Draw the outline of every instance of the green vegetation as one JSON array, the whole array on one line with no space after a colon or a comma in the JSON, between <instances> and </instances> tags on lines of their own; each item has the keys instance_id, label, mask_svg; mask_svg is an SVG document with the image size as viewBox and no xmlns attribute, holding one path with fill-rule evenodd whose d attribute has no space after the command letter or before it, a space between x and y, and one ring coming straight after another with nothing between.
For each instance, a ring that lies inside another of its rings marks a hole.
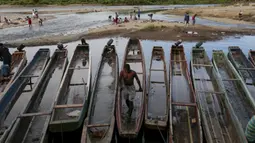
<instances>
[{"instance_id":1,"label":"green vegetation","mask_svg":"<svg viewBox=\"0 0 255 143\"><path fill-rule=\"evenodd\" d=\"M209 4L224 3L237 2L237 0L233 1L235 0L0 0L0 4L22 5L52 5L54 4L59 5L78 4L97 4L116 5L138 5L142 4L146 5L159 4Z\"/></svg>"}]
</instances>

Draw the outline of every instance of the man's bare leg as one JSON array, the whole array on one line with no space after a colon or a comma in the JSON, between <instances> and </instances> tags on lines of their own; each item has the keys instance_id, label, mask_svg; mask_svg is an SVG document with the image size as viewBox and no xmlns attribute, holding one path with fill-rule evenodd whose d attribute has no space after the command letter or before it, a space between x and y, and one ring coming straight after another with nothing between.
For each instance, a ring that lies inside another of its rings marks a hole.
<instances>
[{"instance_id":1,"label":"man's bare leg","mask_svg":"<svg viewBox=\"0 0 255 143\"><path fill-rule=\"evenodd\" d=\"M128 98L126 100L126 104L129 109L130 107L130 102ZM129 97L128 93L126 96L127 97Z\"/></svg>"},{"instance_id":2,"label":"man's bare leg","mask_svg":"<svg viewBox=\"0 0 255 143\"><path fill-rule=\"evenodd\" d=\"M134 106L133 101L129 101L129 108L128 113L130 117L132 114L132 113Z\"/></svg>"}]
</instances>

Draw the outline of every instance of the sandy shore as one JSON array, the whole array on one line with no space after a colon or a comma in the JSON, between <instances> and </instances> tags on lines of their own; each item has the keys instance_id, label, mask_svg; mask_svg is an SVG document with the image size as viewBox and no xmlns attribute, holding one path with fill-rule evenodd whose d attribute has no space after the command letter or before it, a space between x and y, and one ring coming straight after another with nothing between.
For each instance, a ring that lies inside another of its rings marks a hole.
<instances>
[{"instance_id":1,"label":"sandy shore","mask_svg":"<svg viewBox=\"0 0 255 143\"><path fill-rule=\"evenodd\" d=\"M255 3L252 3L248 4L238 4L227 6L208 7L204 8L203 7L183 8L173 9L162 12L160 13L175 15L184 15L188 11L191 16L194 15L196 13L199 17L215 21L233 24L254 24L255 22ZM240 9L243 13L243 18L240 20L238 15L240 11Z\"/></svg>"},{"instance_id":2,"label":"sandy shore","mask_svg":"<svg viewBox=\"0 0 255 143\"><path fill-rule=\"evenodd\" d=\"M13 27L28 25L28 23L25 18L26 18L27 15L19 15L15 14L17 15L10 15L6 16L8 20L9 19L10 21L8 25L4 20L4 16L2 14L1 17L0 29L1 29ZM44 22L48 20L56 18L55 16L41 16L39 17L43 19L43 23ZM38 25L39 24L38 19L33 19L32 17L32 23L33 25L36 24Z\"/></svg>"},{"instance_id":3,"label":"sandy shore","mask_svg":"<svg viewBox=\"0 0 255 143\"><path fill-rule=\"evenodd\" d=\"M199 25L186 27L181 23L173 23L162 21L156 21L152 22L148 21L133 21L131 22L115 25L114 24L98 28L90 29L87 33L83 33L75 35L61 36L62 35L56 36L50 36L13 42L7 44L11 47L20 45L22 43L28 46L50 45L54 45L60 42L65 43L78 40L82 38L88 39L92 39L110 37L118 36L127 37L134 37L142 39L155 40L171 40L175 41L181 39L185 41L210 41L219 40L226 36L247 35L255 35L255 30L234 28L232 29L229 28L213 27Z\"/></svg>"}]
</instances>

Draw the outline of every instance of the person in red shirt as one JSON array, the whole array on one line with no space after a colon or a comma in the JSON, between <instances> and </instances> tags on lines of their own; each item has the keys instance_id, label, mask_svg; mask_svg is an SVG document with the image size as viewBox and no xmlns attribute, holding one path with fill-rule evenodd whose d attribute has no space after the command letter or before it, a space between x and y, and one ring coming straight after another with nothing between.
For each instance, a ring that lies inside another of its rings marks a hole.
<instances>
[{"instance_id":1,"label":"person in red shirt","mask_svg":"<svg viewBox=\"0 0 255 143\"><path fill-rule=\"evenodd\" d=\"M196 14L192 16L192 24L195 25L195 21L197 20L195 20L197 15L198 14Z\"/></svg>"},{"instance_id":2,"label":"person in red shirt","mask_svg":"<svg viewBox=\"0 0 255 143\"><path fill-rule=\"evenodd\" d=\"M124 22L128 22L130 21L126 18L128 17L125 17Z\"/></svg>"},{"instance_id":3,"label":"person in red shirt","mask_svg":"<svg viewBox=\"0 0 255 143\"><path fill-rule=\"evenodd\" d=\"M26 17L28 18L28 24L30 28L32 25L32 21L30 17Z\"/></svg>"},{"instance_id":4,"label":"person in red shirt","mask_svg":"<svg viewBox=\"0 0 255 143\"><path fill-rule=\"evenodd\" d=\"M143 91L142 90L141 84L136 72L130 69L130 65L129 64L125 64L124 68L120 73L119 81L121 86L121 90L123 94L126 101L126 106L127 104L128 108L129 108L128 113L130 117L132 113L134 107L133 102L134 99L136 94L136 90L134 84L134 80L135 78L139 86L139 91Z\"/></svg>"}]
</instances>

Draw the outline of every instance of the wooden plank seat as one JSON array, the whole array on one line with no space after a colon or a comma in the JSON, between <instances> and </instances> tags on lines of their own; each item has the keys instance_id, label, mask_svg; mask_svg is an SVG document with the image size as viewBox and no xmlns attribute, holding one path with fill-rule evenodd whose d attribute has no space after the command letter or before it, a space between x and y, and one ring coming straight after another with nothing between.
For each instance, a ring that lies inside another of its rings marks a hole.
<instances>
[{"instance_id":1,"label":"wooden plank seat","mask_svg":"<svg viewBox=\"0 0 255 143\"><path fill-rule=\"evenodd\" d=\"M24 75L20 76L20 78L32 78L39 77L39 75Z\"/></svg>"},{"instance_id":2,"label":"wooden plank seat","mask_svg":"<svg viewBox=\"0 0 255 143\"><path fill-rule=\"evenodd\" d=\"M150 69L150 71L165 71L167 70L161 69Z\"/></svg>"},{"instance_id":3,"label":"wooden plank seat","mask_svg":"<svg viewBox=\"0 0 255 143\"><path fill-rule=\"evenodd\" d=\"M55 109L68 108L82 108L83 106L83 104L68 104L64 105L55 105L54 107Z\"/></svg>"},{"instance_id":4,"label":"wooden plank seat","mask_svg":"<svg viewBox=\"0 0 255 143\"><path fill-rule=\"evenodd\" d=\"M201 64L194 64L191 66L196 66L209 67L213 67L213 65L209 65Z\"/></svg>"},{"instance_id":5,"label":"wooden plank seat","mask_svg":"<svg viewBox=\"0 0 255 143\"><path fill-rule=\"evenodd\" d=\"M165 82L163 81L149 81L153 84L165 84Z\"/></svg>"},{"instance_id":6,"label":"wooden plank seat","mask_svg":"<svg viewBox=\"0 0 255 143\"><path fill-rule=\"evenodd\" d=\"M87 85L87 83L70 83L69 86L76 86L83 85Z\"/></svg>"},{"instance_id":7,"label":"wooden plank seat","mask_svg":"<svg viewBox=\"0 0 255 143\"><path fill-rule=\"evenodd\" d=\"M208 79L204 79L196 78L193 80L205 81L212 81L214 80Z\"/></svg>"},{"instance_id":8,"label":"wooden plank seat","mask_svg":"<svg viewBox=\"0 0 255 143\"><path fill-rule=\"evenodd\" d=\"M222 79L222 81L240 81L240 79Z\"/></svg>"},{"instance_id":9,"label":"wooden plank seat","mask_svg":"<svg viewBox=\"0 0 255 143\"><path fill-rule=\"evenodd\" d=\"M138 74L139 76L139 74L143 75L145 73L140 72L136 72L136 74Z\"/></svg>"},{"instance_id":10,"label":"wooden plank seat","mask_svg":"<svg viewBox=\"0 0 255 143\"><path fill-rule=\"evenodd\" d=\"M180 70L175 70L174 73L174 75L182 75L182 71Z\"/></svg>"},{"instance_id":11,"label":"wooden plank seat","mask_svg":"<svg viewBox=\"0 0 255 143\"><path fill-rule=\"evenodd\" d=\"M71 67L73 68L68 68L71 69L76 70L89 69L88 67L82 67L84 68L78 67Z\"/></svg>"},{"instance_id":12,"label":"wooden plank seat","mask_svg":"<svg viewBox=\"0 0 255 143\"><path fill-rule=\"evenodd\" d=\"M238 70L246 70L251 71L249 70L254 71L255 71L255 68L238 68Z\"/></svg>"},{"instance_id":13,"label":"wooden plank seat","mask_svg":"<svg viewBox=\"0 0 255 143\"><path fill-rule=\"evenodd\" d=\"M172 105L181 106L196 106L196 103L192 103L178 102L172 102Z\"/></svg>"},{"instance_id":14,"label":"wooden plank seat","mask_svg":"<svg viewBox=\"0 0 255 143\"><path fill-rule=\"evenodd\" d=\"M128 55L127 58L127 60L142 60L142 57L139 55Z\"/></svg>"},{"instance_id":15,"label":"wooden plank seat","mask_svg":"<svg viewBox=\"0 0 255 143\"><path fill-rule=\"evenodd\" d=\"M94 124L92 125L87 125L88 128L95 127L107 127L111 125L112 124Z\"/></svg>"},{"instance_id":16,"label":"wooden plank seat","mask_svg":"<svg viewBox=\"0 0 255 143\"><path fill-rule=\"evenodd\" d=\"M171 60L171 62L186 62L186 60Z\"/></svg>"},{"instance_id":17,"label":"wooden plank seat","mask_svg":"<svg viewBox=\"0 0 255 143\"><path fill-rule=\"evenodd\" d=\"M52 113L50 112L40 112L38 113L29 113L21 114L17 117L20 118L28 117L35 116L40 116L49 115Z\"/></svg>"},{"instance_id":18,"label":"wooden plank seat","mask_svg":"<svg viewBox=\"0 0 255 143\"><path fill-rule=\"evenodd\" d=\"M203 93L216 94L226 94L224 92L220 92L212 91L206 91L198 90L195 92Z\"/></svg>"}]
</instances>

